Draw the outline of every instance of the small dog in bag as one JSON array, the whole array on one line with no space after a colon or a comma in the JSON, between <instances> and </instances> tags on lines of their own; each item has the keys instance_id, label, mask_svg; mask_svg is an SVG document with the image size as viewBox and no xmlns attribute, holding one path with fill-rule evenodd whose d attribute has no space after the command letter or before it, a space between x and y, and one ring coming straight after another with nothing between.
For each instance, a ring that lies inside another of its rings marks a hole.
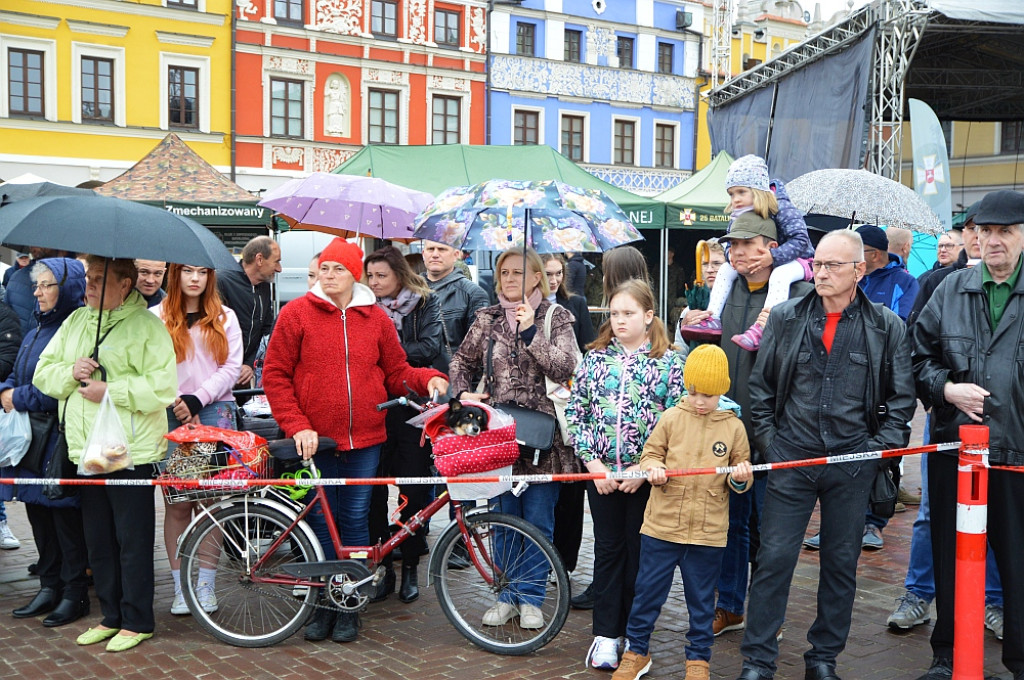
<instances>
[{"instance_id":1,"label":"small dog in bag","mask_svg":"<svg viewBox=\"0 0 1024 680\"><path fill-rule=\"evenodd\" d=\"M448 411L445 416L445 423L455 435L476 436L487 429L488 415L484 409L480 407L466 404L455 398L450 398Z\"/></svg>"}]
</instances>

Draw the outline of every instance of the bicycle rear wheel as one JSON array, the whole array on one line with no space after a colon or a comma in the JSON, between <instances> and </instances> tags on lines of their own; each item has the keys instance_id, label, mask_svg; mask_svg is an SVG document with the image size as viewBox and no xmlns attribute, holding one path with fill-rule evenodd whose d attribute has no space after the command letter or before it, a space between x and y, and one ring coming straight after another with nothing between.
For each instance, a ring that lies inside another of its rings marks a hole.
<instances>
[{"instance_id":1,"label":"bicycle rear wheel","mask_svg":"<svg viewBox=\"0 0 1024 680\"><path fill-rule=\"evenodd\" d=\"M520 517L497 512L485 512L468 516L465 521L473 544L471 551L481 563L465 569L453 569L448 566L448 559L454 549L467 549L457 525L452 524L439 539L434 548L430 566L442 610L455 628L473 643L492 653L507 655L524 655L541 648L556 636L564 624L569 610L570 593L568 576L555 547L536 527ZM538 607L543 620L538 627L524 628L520 610L528 604ZM499 604L511 605L512 610L506 610L507 620L498 623L492 615L486 626L485 614Z\"/></svg>"},{"instance_id":2,"label":"bicycle rear wheel","mask_svg":"<svg viewBox=\"0 0 1024 680\"><path fill-rule=\"evenodd\" d=\"M281 568L292 563L317 561L316 550L307 536L297 529L256 572L251 566L291 524L291 518L278 510L260 505L239 503L218 510L197 523L182 540L180 569L183 594L191 613L204 629L218 639L231 645L248 648L270 646L288 638L302 626L312 611L320 588L295 588ZM273 584L254 582L253 578L273 576L280 576L283 583ZM211 572L214 576L212 583L208 582Z\"/></svg>"}]
</instances>

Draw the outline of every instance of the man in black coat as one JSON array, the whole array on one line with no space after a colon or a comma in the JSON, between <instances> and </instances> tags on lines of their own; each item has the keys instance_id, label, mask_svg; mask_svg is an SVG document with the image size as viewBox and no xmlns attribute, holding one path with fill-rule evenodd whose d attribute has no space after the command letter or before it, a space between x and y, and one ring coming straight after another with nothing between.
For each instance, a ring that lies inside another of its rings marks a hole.
<instances>
[{"instance_id":1,"label":"man in black coat","mask_svg":"<svg viewBox=\"0 0 1024 680\"><path fill-rule=\"evenodd\" d=\"M911 418L916 404L906 324L893 312L869 301L857 284L865 272L863 245L858 233L844 230L827 233L814 252L815 291L775 306L770 314L749 388L756 443L769 463L903 447L909 442ZM780 469L769 472L757 569L753 575L742 653L745 658L739 680L760 680L774 677L778 653L777 633L784 620L792 578L808 522L818 502L821 507L821 561L817 597L817 617L806 635L811 647L804 655L805 680L839 680L835 661L847 643L856 591L856 572L863 532L863 514L876 473L889 461L866 460L836 464Z\"/></svg>"},{"instance_id":2,"label":"man in black coat","mask_svg":"<svg viewBox=\"0 0 1024 680\"><path fill-rule=\"evenodd\" d=\"M271 283L277 273L281 272L281 251L277 243L267 235L251 239L242 250L242 269L217 269L217 286L222 302L234 311L238 319L243 339L243 363L237 385L245 387L249 385L254 375L254 363L257 357L262 339L271 332L275 317L271 292Z\"/></svg>"}]
</instances>

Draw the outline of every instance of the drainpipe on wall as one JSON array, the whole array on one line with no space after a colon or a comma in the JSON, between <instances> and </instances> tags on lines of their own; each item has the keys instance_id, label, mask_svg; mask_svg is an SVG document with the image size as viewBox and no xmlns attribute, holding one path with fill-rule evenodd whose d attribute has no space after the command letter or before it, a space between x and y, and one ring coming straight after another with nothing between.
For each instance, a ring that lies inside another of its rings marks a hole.
<instances>
[{"instance_id":1,"label":"drainpipe on wall","mask_svg":"<svg viewBox=\"0 0 1024 680\"><path fill-rule=\"evenodd\" d=\"M236 50L237 45L236 30L236 7L233 0L231 6L230 81L230 180L236 183L236 96Z\"/></svg>"}]
</instances>

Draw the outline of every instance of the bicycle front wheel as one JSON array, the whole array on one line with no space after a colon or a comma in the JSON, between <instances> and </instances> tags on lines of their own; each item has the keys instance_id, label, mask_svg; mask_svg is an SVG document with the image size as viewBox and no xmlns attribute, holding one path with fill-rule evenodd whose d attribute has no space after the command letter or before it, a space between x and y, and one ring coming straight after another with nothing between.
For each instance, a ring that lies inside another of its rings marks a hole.
<instances>
[{"instance_id":1,"label":"bicycle front wheel","mask_svg":"<svg viewBox=\"0 0 1024 680\"><path fill-rule=\"evenodd\" d=\"M253 648L273 645L288 638L302 626L312 611L320 588L294 587L295 578L285 574L281 568L292 563L317 561L315 548L306 535L295 530L257 570L252 566L291 524L291 519L279 510L263 506L240 503L217 510L197 523L182 540L180 573L183 594L191 613L204 629L218 639L230 645ZM258 579L272 576L279 577L280 583L262 583Z\"/></svg>"},{"instance_id":2,"label":"bicycle front wheel","mask_svg":"<svg viewBox=\"0 0 1024 680\"><path fill-rule=\"evenodd\" d=\"M523 655L536 651L552 640L562 628L569 612L570 596L569 580L562 561L553 545L534 525L519 517L502 513L487 512L471 515L464 520L473 544L468 550L478 563L464 569L449 567L449 558L454 551L465 555L466 543L457 526L453 524L438 540L431 563L432 573L442 610L455 628L470 641L488 651L505 655Z\"/></svg>"}]
</instances>

